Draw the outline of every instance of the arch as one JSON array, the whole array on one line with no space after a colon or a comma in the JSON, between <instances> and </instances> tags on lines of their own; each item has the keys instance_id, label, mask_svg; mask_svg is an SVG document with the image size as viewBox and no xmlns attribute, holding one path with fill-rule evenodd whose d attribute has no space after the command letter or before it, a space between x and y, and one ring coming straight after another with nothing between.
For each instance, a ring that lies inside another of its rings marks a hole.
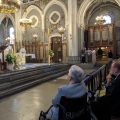
<instances>
[{"instance_id":1,"label":"arch","mask_svg":"<svg viewBox=\"0 0 120 120\"><path fill-rule=\"evenodd\" d=\"M29 12L34 9L39 12L41 17L43 16L41 15L43 15L41 10L37 7L35 5L31 5L25 10L27 10L27 14L26 14L27 16ZM25 13L24 13L22 17L23 17Z\"/></svg>"},{"instance_id":2,"label":"arch","mask_svg":"<svg viewBox=\"0 0 120 120\"><path fill-rule=\"evenodd\" d=\"M65 28L68 24L68 14L67 9L64 3L61 2L57 0L53 0L47 4L44 10L44 16L43 20L45 21L45 17L48 10L51 6L56 4L57 5L61 7L64 12L65 16Z\"/></svg>"},{"instance_id":3,"label":"arch","mask_svg":"<svg viewBox=\"0 0 120 120\"><path fill-rule=\"evenodd\" d=\"M50 42L51 44L51 39L54 37L60 37L62 36L58 33L53 33L50 37Z\"/></svg>"},{"instance_id":4,"label":"arch","mask_svg":"<svg viewBox=\"0 0 120 120\"><path fill-rule=\"evenodd\" d=\"M84 19L86 13L88 8L90 7L93 2L96 2L93 0L87 0L83 1L83 2L80 7L77 15L78 17L77 21L78 20L77 22L78 26L79 27L84 27L85 26ZM119 0L115 0L115 1L120 7L120 1Z\"/></svg>"},{"instance_id":5,"label":"arch","mask_svg":"<svg viewBox=\"0 0 120 120\"><path fill-rule=\"evenodd\" d=\"M34 10L38 11L38 12L40 15L43 23L43 14L41 10L37 7L35 5L31 5L25 10L27 11L26 16L27 16L30 11L34 9ZM23 13L22 18L25 16L25 13ZM23 29L23 31L24 31L24 30Z\"/></svg>"},{"instance_id":6,"label":"arch","mask_svg":"<svg viewBox=\"0 0 120 120\"><path fill-rule=\"evenodd\" d=\"M1 23L6 16L8 16L11 20L14 28L15 30L15 21L12 15L10 14L5 14L1 13L0 16L0 25Z\"/></svg>"}]
</instances>

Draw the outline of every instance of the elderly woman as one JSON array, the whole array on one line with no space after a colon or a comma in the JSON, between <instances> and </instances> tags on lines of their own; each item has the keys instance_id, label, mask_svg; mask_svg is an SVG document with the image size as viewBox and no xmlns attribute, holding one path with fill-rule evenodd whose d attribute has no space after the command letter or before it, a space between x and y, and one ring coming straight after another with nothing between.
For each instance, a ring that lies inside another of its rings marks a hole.
<instances>
[{"instance_id":1,"label":"elderly woman","mask_svg":"<svg viewBox=\"0 0 120 120\"><path fill-rule=\"evenodd\" d=\"M68 78L69 83L70 84L59 87L58 92L54 98L53 97L52 104L55 105L58 103L60 103L61 96L67 96L71 98L79 97L83 96L86 92L86 88L85 84L82 80L84 77L84 73L83 69L82 69L79 67L75 65L74 65L69 69ZM51 117L55 120L58 120L58 113L59 109L56 107L52 107L49 111L47 115L47 117Z\"/></svg>"}]
</instances>

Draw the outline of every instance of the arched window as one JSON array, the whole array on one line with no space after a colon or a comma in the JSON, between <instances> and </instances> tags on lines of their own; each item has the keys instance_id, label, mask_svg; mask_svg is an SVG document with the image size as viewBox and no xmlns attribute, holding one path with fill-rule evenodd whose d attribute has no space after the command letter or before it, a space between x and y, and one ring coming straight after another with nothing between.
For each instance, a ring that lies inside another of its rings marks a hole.
<instances>
[{"instance_id":1,"label":"arched window","mask_svg":"<svg viewBox=\"0 0 120 120\"><path fill-rule=\"evenodd\" d=\"M14 37L15 39L14 33L14 29L15 28L11 27L9 33L10 31L10 44L14 44Z\"/></svg>"},{"instance_id":2,"label":"arched window","mask_svg":"<svg viewBox=\"0 0 120 120\"><path fill-rule=\"evenodd\" d=\"M102 17L105 19L105 23L103 24L111 24L112 23L111 18L109 15L106 15Z\"/></svg>"}]
</instances>

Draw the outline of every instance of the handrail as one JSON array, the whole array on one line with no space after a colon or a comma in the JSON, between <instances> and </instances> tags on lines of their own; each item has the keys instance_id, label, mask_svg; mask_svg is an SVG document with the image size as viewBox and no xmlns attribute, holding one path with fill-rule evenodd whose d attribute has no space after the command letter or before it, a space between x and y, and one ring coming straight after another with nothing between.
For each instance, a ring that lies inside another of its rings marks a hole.
<instances>
[{"instance_id":1,"label":"handrail","mask_svg":"<svg viewBox=\"0 0 120 120\"><path fill-rule=\"evenodd\" d=\"M90 74L86 75L86 76L83 80L85 83L89 91L90 90L95 91L101 88L102 82L104 82L106 79L107 74L109 73L109 69L112 62L111 60L110 62L109 62L98 69Z\"/></svg>"}]
</instances>

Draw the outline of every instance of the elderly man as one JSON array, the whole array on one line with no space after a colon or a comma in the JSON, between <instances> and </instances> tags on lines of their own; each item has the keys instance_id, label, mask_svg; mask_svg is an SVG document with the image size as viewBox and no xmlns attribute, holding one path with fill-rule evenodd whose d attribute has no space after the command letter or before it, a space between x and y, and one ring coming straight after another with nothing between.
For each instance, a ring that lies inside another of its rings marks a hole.
<instances>
[{"instance_id":1,"label":"elderly man","mask_svg":"<svg viewBox=\"0 0 120 120\"><path fill-rule=\"evenodd\" d=\"M120 118L120 61L113 61L112 65L111 66L110 71L107 77L106 78L107 82L106 87L106 95L101 97L99 97L98 96L97 101L93 101L91 104L91 107L93 112L98 118L98 120L110 120L110 117L113 116L119 116Z\"/></svg>"},{"instance_id":2,"label":"elderly man","mask_svg":"<svg viewBox=\"0 0 120 120\"><path fill-rule=\"evenodd\" d=\"M61 96L67 96L71 98L79 97L84 95L86 92L86 88L85 84L82 80L84 76L84 71L79 67L75 65L74 65L69 69L68 78L69 84L67 85L61 86L58 90L58 92L54 98L53 97L52 104L55 105L58 103L60 103ZM49 111L47 115L47 117L51 117L55 120L58 120L58 113L59 109L55 107L52 107Z\"/></svg>"}]
</instances>

